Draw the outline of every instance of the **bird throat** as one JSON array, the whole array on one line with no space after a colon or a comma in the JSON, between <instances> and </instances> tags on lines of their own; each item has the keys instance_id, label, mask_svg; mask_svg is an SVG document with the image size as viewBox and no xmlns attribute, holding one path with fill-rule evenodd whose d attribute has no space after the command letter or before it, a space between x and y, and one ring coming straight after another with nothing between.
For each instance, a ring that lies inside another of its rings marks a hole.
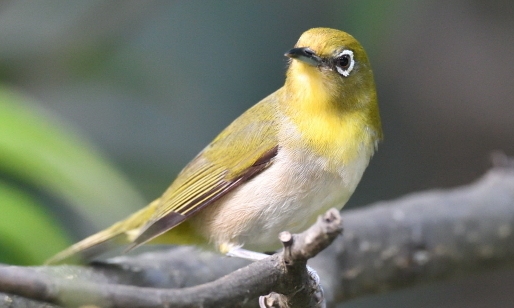
<instances>
[{"instance_id":1,"label":"bird throat","mask_svg":"<svg viewBox=\"0 0 514 308\"><path fill-rule=\"evenodd\" d=\"M361 155L372 155L374 150L378 135L368 121L370 110L364 107L368 104L363 104L364 108L354 108L345 111L344 97L334 97L333 93L338 93L322 82L321 76L313 76L316 68L306 67L296 71L294 80L288 80L285 92L289 100L294 100L296 104L287 104L283 110L297 130L297 134L301 139L302 144L309 144L308 148L312 150L316 155L327 159L327 167L333 169L350 164Z\"/></svg>"}]
</instances>

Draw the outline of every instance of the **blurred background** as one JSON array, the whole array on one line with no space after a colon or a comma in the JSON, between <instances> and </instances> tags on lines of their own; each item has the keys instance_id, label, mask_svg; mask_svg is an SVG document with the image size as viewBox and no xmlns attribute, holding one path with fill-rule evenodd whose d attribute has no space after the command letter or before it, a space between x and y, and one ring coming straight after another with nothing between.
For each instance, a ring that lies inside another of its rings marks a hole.
<instances>
[{"instance_id":1,"label":"blurred background","mask_svg":"<svg viewBox=\"0 0 514 308\"><path fill-rule=\"evenodd\" d=\"M431 1L241 1L45 1L4 1L0 3L0 200L3 218L0 222L0 263L37 264L63 247L127 215L162 193L182 167L222 129L246 109L283 85L287 61L282 54L293 46L302 32L312 27L323 26L344 30L355 36L366 49L374 69L385 134L385 138L347 208L355 207L425 189L453 187L473 182L490 167L490 153L497 149L514 156L514 2L477 0ZM513 300L512 273L497 272L480 275L473 281L453 281L350 302L344 307L511 307Z\"/></svg>"}]
</instances>

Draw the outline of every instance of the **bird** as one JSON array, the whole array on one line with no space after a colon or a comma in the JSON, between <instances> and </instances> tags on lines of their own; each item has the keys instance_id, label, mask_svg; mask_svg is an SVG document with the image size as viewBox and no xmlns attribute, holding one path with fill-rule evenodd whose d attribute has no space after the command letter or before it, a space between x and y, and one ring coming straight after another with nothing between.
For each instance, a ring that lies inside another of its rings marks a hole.
<instances>
[{"instance_id":1,"label":"bird","mask_svg":"<svg viewBox=\"0 0 514 308\"><path fill-rule=\"evenodd\" d=\"M128 243L129 250L148 242L200 246L233 256L244 256L244 252L268 252L281 248L277 236L281 231L300 232L313 223L318 215L333 207L342 208L356 188L383 136L373 72L366 52L358 41L346 32L329 28L313 28L304 32L292 49L285 53L288 63L284 85L243 113L230 124L190 162L183 169L165 192L150 204L121 221L104 230L90 236L55 255L47 263L59 263L77 256L88 259L96 255L112 243Z\"/></svg>"}]
</instances>

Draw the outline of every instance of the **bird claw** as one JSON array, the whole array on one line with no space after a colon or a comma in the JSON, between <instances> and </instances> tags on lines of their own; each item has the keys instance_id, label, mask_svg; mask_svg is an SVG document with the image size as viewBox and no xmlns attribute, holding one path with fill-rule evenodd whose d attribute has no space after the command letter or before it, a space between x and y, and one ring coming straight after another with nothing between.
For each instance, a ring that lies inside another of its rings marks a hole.
<instances>
[{"instance_id":1,"label":"bird claw","mask_svg":"<svg viewBox=\"0 0 514 308\"><path fill-rule=\"evenodd\" d=\"M307 265L307 270L310 280L312 289L314 290L314 293L317 300L317 304L316 308L324 308L326 307L326 303L324 297L324 292L320 282L321 282L320 278L316 271L311 267Z\"/></svg>"},{"instance_id":2,"label":"bird claw","mask_svg":"<svg viewBox=\"0 0 514 308\"><path fill-rule=\"evenodd\" d=\"M307 271L309 275L310 279L311 278L315 285L319 285L320 283L320 278L316 271L311 267L307 265Z\"/></svg>"}]
</instances>

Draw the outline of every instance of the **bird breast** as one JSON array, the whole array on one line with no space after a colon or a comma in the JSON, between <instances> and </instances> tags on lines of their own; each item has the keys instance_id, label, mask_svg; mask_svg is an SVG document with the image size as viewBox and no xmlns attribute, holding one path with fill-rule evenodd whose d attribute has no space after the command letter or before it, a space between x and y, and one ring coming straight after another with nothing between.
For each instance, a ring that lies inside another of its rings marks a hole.
<instances>
[{"instance_id":1,"label":"bird breast","mask_svg":"<svg viewBox=\"0 0 514 308\"><path fill-rule=\"evenodd\" d=\"M280 247L277 237L280 231L300 232L313 223L318 215L333 207L342 208L355 189L364 171L368 164L371 153L364 153L335 172L327 170L328 163L326 159L306 150L281 147L271 166L233 191L229 193L194 217L192 222L196 225L199 231L225 253L232 247L243 246L247 249L258 251L272 251Z\"/></svg>"}]
</instances>

